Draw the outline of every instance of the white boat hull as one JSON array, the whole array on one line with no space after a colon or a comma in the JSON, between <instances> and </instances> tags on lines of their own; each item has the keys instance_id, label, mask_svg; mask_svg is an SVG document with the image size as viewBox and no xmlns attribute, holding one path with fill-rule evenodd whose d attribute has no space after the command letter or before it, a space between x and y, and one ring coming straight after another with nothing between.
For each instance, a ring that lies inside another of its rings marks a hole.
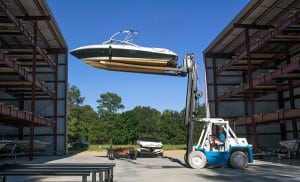
<instances>
[{"instance_id":1,"label":"white boat hull","mask_svg":"<svg viewBox=\"0 0 300 182\"><path fill-rule=\"evenodd\" d=\"M71 54L85 63L97 68L110 70L117 71L136 72L147 73L166 74L166 72L176 70L177 66L177 61L178 57L176 53L168 49L163 48L159 48L145 47L139 46L132 43L132 35L135 35L137 32L130 30L128 31L121 31L115 34L107 41L106 40L103 44L83 46L75 49L71 51ZM115 39L116 35L123 33L127 34L124 40Z\"/></svg>"}]
</instances>

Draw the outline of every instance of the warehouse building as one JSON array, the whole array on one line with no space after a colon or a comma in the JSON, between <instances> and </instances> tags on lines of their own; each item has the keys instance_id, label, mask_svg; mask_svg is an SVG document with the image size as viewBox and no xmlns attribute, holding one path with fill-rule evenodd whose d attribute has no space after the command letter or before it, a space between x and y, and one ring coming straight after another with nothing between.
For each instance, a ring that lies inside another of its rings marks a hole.
<instances>
[{"instance_id":1,"label":"warehouse building","mask_svg":"<svg viewBox=\"0 0 300 182\"><path fill-rule=\"evenodd\" d=\"M209 106L208 111L211 117L220 117L228 119L238 135L247 137L249 143L252 143L256 152L261 147L269 150L277 148L279 141L299 138L300 100L300 19L300 1L296 0L251 0L204 51L204 59L206 75L207 102Z\"/></svg>"},{"instance_id":2,"label":"warehouse building","mask_svg":"<svg viewBox=\"0 0 300 182\"><path fill-rule=\"evenodd\" d=\"M23 1L5 0L0 2L0 97L0 130L1 140L20 141L28 141L28 148L29 156L30 160L34 154L35 141L47 142L50 145L46 152L49 154L61 155L66 153L66 122L67 100L67 90L68 50L67 45L51 12L45 0L29 0Z\"/></svg>"}]
</instances>

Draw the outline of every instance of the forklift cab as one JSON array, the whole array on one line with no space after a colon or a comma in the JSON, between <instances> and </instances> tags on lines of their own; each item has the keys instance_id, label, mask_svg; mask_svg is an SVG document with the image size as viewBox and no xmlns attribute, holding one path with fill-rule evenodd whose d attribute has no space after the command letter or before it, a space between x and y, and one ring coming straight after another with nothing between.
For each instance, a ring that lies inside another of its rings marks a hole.
<instances>
[{"instance_id":1,"label":"forklift cab","mask_svg":"<svg viewBox=\"0 0 300 182\"><path fill-rule=\"evenodd\" d=\"M227 137L229 136L228 131L228 123L226 122L213 122L209 123L205 123L202 127L201 136L203 136L199 138L198 143L195 147L199 147L201 146L207 151L218 151L222 150L223 151L228 150ZM203 143L203 140L205 140L205 142ZM205 145L201 145L202 143Z\"/></svg>"},{"instance_id":2,"label":"forklift cab","mask_svg":"<svg viewBox=\"0 0 300 182\"><path fill-rule=\"evenodd\" d=\"M205 151L207 162L208 164L219 165L226 165L228 157L229 157L229 145L227 141L227 136L230 136L227 134L228 130L228 123L226 122L210 122L212 123L207 123L207 132L205 140L206 140L202 149L201 147L195 148L195 151ZM201 130L203 131L206 129L204 128ZM198 143L200 142L202 141L198 141ZM200 137L199 140L201 139Z\"/></svg>"},{"instance_id":3,"label":"forklift cab","mask_svg":"<svg viewBox=\"0 0 300 182\"><path fill-rule=\"evenodd\" d=\"M193 151L189 155L189 165L193 168L204 168L207 164L210 165L223 166L229 164L235 168L245 168L248 164L253 162L252 153L252 146L248 144L246 138L238 138L230 127L229 122L224 120L220 118L202 118L195 121L200 122L201 131L199 139L197 145L193 146ZM222 143L217 144L216 139L218 137L222 134L224 135L224 139Z\"/></svg>"},{"instance_id":4,"label":"forklift cab","mask_svg":"<svg viewBox=\"0 0 300 182\"><path fill-rule=\"evenodd\" d=\"M226 125L224 124L212 124L211 134L210 134L208 138L205 139L209 141L209 146L206 146L210 149L208 150L218 150L223 149L223 151L225 146L226 140L226 132L224 131L228 131L226 129Z\"/></svg>"}]
</instances>

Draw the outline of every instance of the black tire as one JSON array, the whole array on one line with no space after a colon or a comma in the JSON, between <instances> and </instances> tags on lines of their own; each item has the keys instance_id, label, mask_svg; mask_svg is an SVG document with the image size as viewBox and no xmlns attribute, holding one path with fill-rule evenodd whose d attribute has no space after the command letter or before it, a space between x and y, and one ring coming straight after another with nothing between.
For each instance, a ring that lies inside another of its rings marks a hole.
<instances>
[{"instance_id":1,"label":"black tire","mask_svg":"<svg viewBox=\"0 0 300 182\"><path fill-rule=\"evenodd\" d=\"M191 168L197 169L201 169L205 167L207 162L207 159L204 153L200 151L193 151L189 154L188 159L188 163Z\"/></svg>"},{"instance_id":2,"label":"black tire","mask_svg":"<svg viewBox=\"0 0 300 182\"><path fill-rule=\"evenodd\" d=\"M137 159L137 151L134 151L129 154L130 155L130 159L135 160Z\"/></svg>"},{"instance_id":3,"label":"black tire","mask_svg":"<svg viewBox=\"0 0 300 182\"><path fill-rule=\"evenodd\" d=\"M108 159L110 160L114 160L114 150L113 149L109 149L108 152Z\"/></svg>"},{"instance_id":4,"label":"black tire","mask_svg":"<svg viewBox=\"0 0 300 182\"><path fill-rule=\"evenodd\" d=\"M136 160L139 155L139 152L138 151L134 151L134 159Z\"/></svg>"},{"instance_id":5,"label":"black tire","mask_svg":"<svg viewBox=\"0 0 300 182\"><path fill-rule=\"evenodd\" d=\"M230 157L230 164L233 168L242 169L246 168L248 164L248 157L244 152L240 151L236 151L232 153Z\"/></svg>"}]
</instances>

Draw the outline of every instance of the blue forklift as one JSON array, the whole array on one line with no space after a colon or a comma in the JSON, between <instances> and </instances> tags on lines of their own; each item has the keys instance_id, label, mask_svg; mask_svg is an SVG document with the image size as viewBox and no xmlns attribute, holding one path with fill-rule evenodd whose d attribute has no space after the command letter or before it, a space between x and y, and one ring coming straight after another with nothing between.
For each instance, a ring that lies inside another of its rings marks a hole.
<instances>
[{"instance_id":1,"label":"blue forklift","mask_svg":"<svg viewBox=\"0 0 300 182\"><path fill-rule=\"evenodd\" d=\"M184 120L187 127L187 144L185 158L185 162L192 168L203 168L207 165L223 166L228 165L234 168L243 168L247 167L248 163L253 163L253 150L252 145L249 145L246 138L238 138L234 132L229 126L229 122L219 118L197 118L197 103L202 94L202 93L198 91L197 85L198 77L198 66L194 59L193 54L187 54L184 60L183 69L188 77L187 92L186 101L185 116ZM201 133L197 145L194 145L194 131L195 123L201 127ZM223 132L224 140L220 143L216 142L218 135L216 131L221 128Z\"/></svg>"},{"instance_id":2,"label":"blue forklift","mask_svg":"<svg viewBox=\"0 0 300 182\"><path fill-rule=\"evenodd\" d=\"M194 122L200 122L201 132L197 145L193 146L193 150L189 154L188 159L188 163L190 167L195 168L203 168L207 165L223 166L227 165L237 168L242 169L247 167L248 163L253 163L253 152L252 145L248 144L247 139L245 138L238 138L234 132L229 125L228 121L218 118L203 118L199 119L195 119ZM218 139L218 135L217 131L222 131L225 138L221 143Z\"/></svg>"}]
</instances>

